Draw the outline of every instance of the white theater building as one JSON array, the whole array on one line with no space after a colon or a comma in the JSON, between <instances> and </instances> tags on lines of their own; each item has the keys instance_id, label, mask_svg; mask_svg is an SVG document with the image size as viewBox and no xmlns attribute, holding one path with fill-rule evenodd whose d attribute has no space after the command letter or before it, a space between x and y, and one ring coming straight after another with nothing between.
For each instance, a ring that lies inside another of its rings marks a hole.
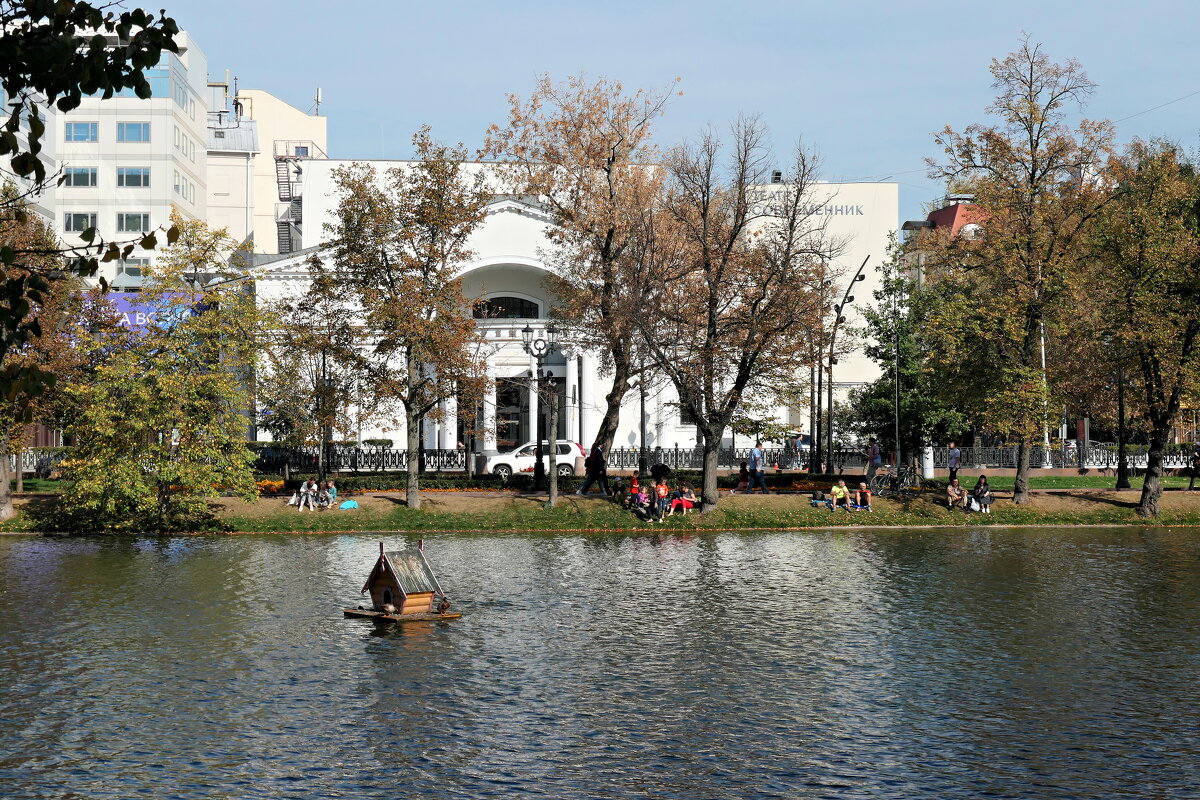
<instances>
[{"instance_id":1,"label":"white theater building","mask_svg":"<svg viewBox=\"0 0 1200 800\"><path fill-rule=\"evenodd\" d=\"M506 451L535 438L531 422L538 419L538 398L529 380L536 363L523 347L521 331L526 325L541 331L555 302L543 283L551 268L542 260L551 247L546 235L551 219L535 204L498 194L469 243L475 259L462 270L464 293L471 299L487 299L494 316L477 321L491 347L488 361L495 388L476 412L479 439L465 435L464 410L447 405L443 422L429 423L423 433L425 448L452 449L460 443L467 449L482 452ZM866 256L871 256L866 280L854 289L860 306L871 301L890 234L896 229L898 214L897 186L889 183L821 184L816 198L829 221L829 232L849 242L840 264L851 275ZM300 251L266 258L260 266L256 292L263 302L299 295L308 287L306 260L321 249L325 223L332 219L336 201L332 171L352 161L308 158L299 162L300 184L294 189L303 205ZM597 431L612 378L602 373L597 355L566 343L544 363L561 386L559 437L589 445ZM693 447L699 443L696 427L682 420L671 387L650 394L646 404L647 447ZM875 379L878 369L860 354L841 359L835 373L835 389L844 389ZM613 447L633 447L639 444L640 399L636 390L627 395ZM807 431L808 409L778 408L778 417L800 430ZM364 425L357 438L389 438L402 443L405 432ZM365 160L381 173L402 162ZM857 324L855 311L850 311L849 325ZM489 169L485 163L471 168Z\"/></svg>"}]
</instances>

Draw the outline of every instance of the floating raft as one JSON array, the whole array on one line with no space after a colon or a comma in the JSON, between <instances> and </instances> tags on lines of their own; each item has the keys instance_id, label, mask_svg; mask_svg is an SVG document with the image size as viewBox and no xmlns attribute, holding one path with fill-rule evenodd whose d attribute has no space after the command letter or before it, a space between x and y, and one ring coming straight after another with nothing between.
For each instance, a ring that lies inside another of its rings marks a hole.
<instances>
[{"instance_id":1,"label":"floating raft","mask_svg":"<svg viewBox=\"0 0 1200 800\"><path fill-rule=\"evenodd\" d=\"M380 622L412 622L443 621L460 619L463 614L454 612L440 613L430 613L398 614L359 608L354 609L344 609L344 615L348 618L364 618L373 619Z\"/></svg>"}]
</instances>

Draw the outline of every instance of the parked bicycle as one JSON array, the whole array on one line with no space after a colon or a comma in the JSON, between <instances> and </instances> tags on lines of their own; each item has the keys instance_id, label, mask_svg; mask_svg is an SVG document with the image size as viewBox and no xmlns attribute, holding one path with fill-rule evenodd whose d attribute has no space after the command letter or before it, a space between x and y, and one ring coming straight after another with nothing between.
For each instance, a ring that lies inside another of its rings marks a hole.
<instances>
[{"instance_id":1,"label":"parked bicycle","mask_svg":"<svg viewBox=\"0 0 1200 800\"><path fill-rule=\"evenodd\" d=\"M912 465L905 465L897 469L894 465L883 465L871 479L870 488L873 495L883 497L890 495L909 495L920 491L922 487L921 478Z\"/></svg>"}]
</instances>

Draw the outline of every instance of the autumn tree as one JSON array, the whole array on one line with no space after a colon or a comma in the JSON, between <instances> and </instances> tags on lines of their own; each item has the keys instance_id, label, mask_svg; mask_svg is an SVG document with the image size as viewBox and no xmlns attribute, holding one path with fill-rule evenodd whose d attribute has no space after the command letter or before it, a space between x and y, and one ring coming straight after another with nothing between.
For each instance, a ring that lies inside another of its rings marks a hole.
<instances>
[{"instance_id":1,"label":"autumn tree","mask_svg":"<svg viewBox=\"0 0 1200 800\"><path fill-rule=\"evenodd\" d=\"M1066 122L1070 106L1084 104L1095 87L1076 60L1053 64L1040 46L1025 39L1017 51L990 65L997 96L988 110L998 119L994 124L972 124L960 133L948 127L934 138L946 153L943 162L930 160L931 175L970 191L985 220L983 236L954 236L936 229L915 243L924 255L924 273L937 302L928 319L929 329L938 335L930 365L945 375L961 401L978 410L986 426L1018 443L1014 503L1029 501L1029 476L1033 447L1047 423L1052 394L1043 363L1043 347L1061 333L1072 314L1068 299L1085 266L1089 228L1107 195L1092 177L1102 165L1110 148L1111 126L1106 122L1082 121L1073 131Z\"/></svg>"},{"instance_id":2,"label":"autumn tree","mask_svg":"<svg viewBox=\"0 0 1200 800\"><path fill-rule=\"evenodd\" d=\"M661 116L671 93L641 90L628 94L620 82L602 78L592 83L578 75L558 84L543 75L528 100L511 95L509 119L505 127L492 126L486 153L505 161L500 170L512 192L539 198L555 218L547 234L554 246L546 259L554 271L547 285L558 302L553 312L576 344L595 351L613 380L594 442L610 449L617 430L622 403L646 361L637 353L636 322L655 286L638 273L638 260L624 257L644 221L645 212L656 205L663 177L651 139L653 125Z\"/></svg>"},{"instance_id":3,"label":"autumn tree","mask_svg":"<svg viewBox=\"0 0 1200 800\"><path fill-rule=\"evenodd\" d=\"M65 385L78 412L66 430L76 441L62 469L68 482L62 500L63 511L78 525L144 530L172 530L212 522L207 503L224 490L248 500L257 497L252 468L255 457L246 444L247 429L253 418L250 393L252 368L261 340L256 303L242 265L225 263L223 255L233 249L225 231L210 231L203 222L174 219L181 236L145 274L140 300L153 312L154 323L128 340L105 344L105 360L86 380Z\"/></svg>"},{"instance_id":4,"label":"autumn tree","mask_svg":"<svg viewBox=\"0 0 1200 800\"><path fill-rule=\"evenodd\" d=\"M707 132L696 143L680 146L667 159L669 178L661 212L651 219L636 244L637 255L660 288L638 319L647 350L677 392L680 405L695 418L703 440L704 472L702 510L716 508L718 452L723 435L747 397L772 396L778 387L787 387L807 365L805 327L820 312L827 263L840 253L843 245L826 232L825 218L817 214L826 199L817 185L816 158L800 145L780 182L770 183L770 157L764 126L756 119L740 119L732 128L728 151L715 133Z\"/></svg>"},{"instance_id":5,"label":"autumn tree","mask_svg":"<svg viewBox=\"0 0 1200 800\"><path fill-rule=\"evenodd\" d=\"M403 411L409 457L406 500L411 509L420 505L417 458L421 420L437 410L442 401L459 395L464 407L474 407L487 382L484 349L458 276L472 256L467 239L483 220L492 195L479 171L473 174L465 165L466 149L436 143L424 127L413 138L417 158L409 164L391 168L381 175L370 165L356 163L335 171L338 205L326 231L329 236L329 257L314 261L312 293L343 299L362 317L362 359L358 377L364 392L398 403Z\"/></svg>"},{"instance_id":6,"label":"autumn tree","mask_svg":"<svg viewBox=\"0 0 1200 800\"><path fill-rule=\"evenodd\" d=\"M1149 428L1148 460L1138 511L1141 516L1157 516L1162 489L1163 458L1171 428L1187 394L1200 378L1200 178L1194 165L1181 155L1176 147L1167 143L1134 141L1122 155L1113 159L1106 175L1116 188L1113 201L1104 211L1095 236L1099 261L1090 276L1100 306L1105 310L1110 333L1122 349L1132 354L1140 371L1143 414Z\"/></svg>"}]
</instances>

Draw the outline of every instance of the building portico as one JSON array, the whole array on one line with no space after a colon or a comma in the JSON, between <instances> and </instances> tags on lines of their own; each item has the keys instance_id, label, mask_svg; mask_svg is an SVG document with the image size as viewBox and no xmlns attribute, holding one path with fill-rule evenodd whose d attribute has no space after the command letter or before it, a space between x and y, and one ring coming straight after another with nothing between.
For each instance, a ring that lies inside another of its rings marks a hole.
<instances>
[{"instance_id":1,"label":"building portico","mask_svg":"<svg viewBox=\"0 0 1200 800\"><path fill-rule=\"evenodd\" d=\"M473 256L460 272L464 296L478 303L475 320L483 342L491 388L472 410L452 398L440 404L438 419L427 419L420 437L425 448L491 453L508 451L534 439L542 405L533 381L537 364L523 346L522 331L529 326L537 337L549 323L556 300L550 287L554 246L547 235L553 220L532 200L498 193L467 244ZM599 355L564 339L542 364L558 388L559 437L590 446L604 416L612 376L602 373ZM309 287L307 260L322 250L323 225L332 218L336 195L333 171L352 162L325 159L304 161L305 203L304 250L281 259L277 255L257 282L258 295L265 302L299 295ZM894 184L830 184L830 197L853 205L855 215L829 213L832 232L852 242L845 257L848 262L871 254L873 265L862 293L868 296L879 280L875 266L883 261L888 236L895 228L897 198ZM683 417L671 386L650 385L645 404L647 448L692 448L699 442L696 426ZM641 405L636 389L625 397L613 446L640 447ZM876 369L860 356L851 355L839 369L837 388L873 380ZM384 421L364 420L356 438L405 440L404 429L389 429ZM804 415L798 410L779 409L779 418L804 429ZM464 164L468 172L491 170L490 164ZM380 173L403 162L375 162Z\"/></svg>"}]
</instances>

